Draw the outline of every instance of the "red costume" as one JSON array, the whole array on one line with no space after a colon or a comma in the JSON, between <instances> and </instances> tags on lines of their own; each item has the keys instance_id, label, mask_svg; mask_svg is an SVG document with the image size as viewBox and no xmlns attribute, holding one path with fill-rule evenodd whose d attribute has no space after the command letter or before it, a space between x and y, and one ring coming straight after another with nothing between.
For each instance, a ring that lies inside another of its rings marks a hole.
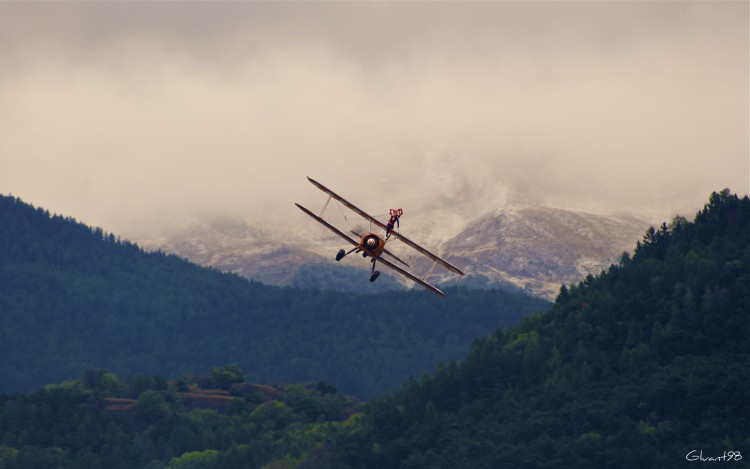
<instances>
[{"instance_id":1,"label":"red costume","mask_svg":"<svg viewBox=\"0 0 750 469\"><path fill-rule=\"evenodd\" d=\"M399 219L403 212L404 211L400 208L396 209L390 209L390 219L388 223L387 222L386 236L390 235L390 231L394 229L394 224L399 226Z\"/></svg>"}]
</instances>

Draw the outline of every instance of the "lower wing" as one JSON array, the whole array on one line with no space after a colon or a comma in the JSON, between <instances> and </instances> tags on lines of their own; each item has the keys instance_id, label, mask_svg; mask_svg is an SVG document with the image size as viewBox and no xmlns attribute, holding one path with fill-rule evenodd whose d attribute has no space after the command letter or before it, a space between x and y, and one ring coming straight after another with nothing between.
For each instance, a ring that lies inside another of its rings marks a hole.
<instances>
[{"instance_id":1,"label":"lower wing","mask_svg":"<svg viewBox=\"0 0 750 469\"><path fill-rule=\"evenodd\" d=\"M441 296L446 296L443 292L434 286L405 270L385 259L381 255L377 258L379 262L389 267L404 276L426 288Z\"/></svg>"},{"instance_id":2,"label":"lower wing","mask_svg":"<svg viewBox=\"0 0 750 469\"><path fill-rule=\"evenodd\" d=\"M311 212L311 211L297 203L294 204L308 215L344 239L356 247L360 244L324 220Z\"/></svg>"}]
</instances>

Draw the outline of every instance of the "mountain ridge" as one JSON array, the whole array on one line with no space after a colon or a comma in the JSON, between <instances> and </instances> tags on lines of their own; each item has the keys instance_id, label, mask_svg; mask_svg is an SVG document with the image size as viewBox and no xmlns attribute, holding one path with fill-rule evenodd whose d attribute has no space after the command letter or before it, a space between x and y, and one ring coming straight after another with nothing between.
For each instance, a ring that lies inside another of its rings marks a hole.
<instances>
[{"instance_id":1,"label":"mountain ridge","mask_svg":"<svg viewBox=\"0 0 750 469\"><path fill-rule=\"evenodd\" d=\"M49 382L78 377L87 368L104 368L123 376L142 373L175 376L186 371L199 371L228 363L236 363L260 382L301 382L312 379L324 380L358 397L368 397L398 385L407 375L430 370L437 361L463 355L475 337L518 321L524 315L550 305L531 296L498 291L476 291L453 287L443 299L424 291L403 291L384 294L347 293L269 286L228 273L199 266L170 253L146 251L98 228L92 229L68 217L54 216L12 197L0 196L0 355L0 392L20 391Z\"/></svg>"},{"instance_id":2,"label":"mountain ridge","mask_svg":"<svg viewBox=\"0 0 750 469\"><path fill-rule=\"evenodd\" d=\"M573 282L582 276L599 272L618 260L622 253L631 251L635 243L649 227L648 223L631 215L600 215L551 207L513 205L484 213L461 225L451 218L450 227L440 228L440 215L424 215L422 219L402 221L403 232L465 270L468 276L459 278L439 269L430 277L436 284L444 286L461 285L522 291L550 300L554 298L561 284ZM317 267L326 272L334 264L332 257L341 243L339 238L301 218L296 229L281 234L269 228L257 229L237 217L215 220L199 220L166 236L142 241L145 246L178 254L200 264L228 271L272 285L321 286L309 273ZM389 245L392 250L410 263L418 273L427 272L432 263L395 241ZM355 277L367 278L362 272L370 267L366 263L349 262L337 265L352 267L339 276L344 285L355 284ZM436 242L440 232L454 234L433 246L419 238L419 233ZM343 218L333 209L328 210L343 227L352 226L353 220ZM398 283L391 282L385 289L400 289L399 285L413 286L393 273ZM331 286L348 292L350 287ZM302 266L315 267L300 272Z\"/></svg>"}]
</instances>

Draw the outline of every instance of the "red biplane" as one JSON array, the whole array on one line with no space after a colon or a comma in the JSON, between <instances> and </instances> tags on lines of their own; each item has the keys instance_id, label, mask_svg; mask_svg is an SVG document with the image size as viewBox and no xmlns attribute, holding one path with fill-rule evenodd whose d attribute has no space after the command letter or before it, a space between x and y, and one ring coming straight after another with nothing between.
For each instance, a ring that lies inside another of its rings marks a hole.
<instances>
[{"instance_id":1,"label":"red biplane","mask_svg":"<svg viewBox=\"0 0 750 469\"><path fill-rule=\"evenodd\" d=\"M391 218L387 225L378 220L318 182L309 177L309 181L322 191L329 195L320 214L316 215L306 208L299 204L295 203L301 210L354 246L349 251L339 250L335 258L338 262L350 253L362 253L363 257L370 257L372 265L370 279L371 283L376 280L381 273L375 269L376 261L387 266L395 271L439 295L444 296L443 292L425 280L438 264L459 275L465 275L462 271L447 261L436 255L394 230L394 223L398 224L399 217L403 213L402 209L391 209ZM357 241L338 229L322 218L332 198L346 207L369 221L371 230L363 234L353 233L361 238ZM385 248L387 242L392 238L398 240L434 261L433 265L421 278L402 268L382 256L385 255L409 268L408 264L396 256ZM373 225L385 231L383 235L372 230Z\"/></svg>"}]
</instances>

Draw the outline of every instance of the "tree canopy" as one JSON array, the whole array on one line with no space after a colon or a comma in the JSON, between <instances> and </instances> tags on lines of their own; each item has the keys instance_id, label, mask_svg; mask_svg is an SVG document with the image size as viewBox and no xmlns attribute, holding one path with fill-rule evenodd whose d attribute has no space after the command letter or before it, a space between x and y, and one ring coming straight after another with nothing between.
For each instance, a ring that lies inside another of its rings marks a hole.
<instances>
[{"instance_id":1,"label":"tree canopy","mask_svg":"<svg viewBox=\"0 0 750 469\"><path fill-rule=\"evenodd\" d=\"M472 339L518 321L522 316L550 307L547 302L522 294L491 290L449 289L447 300L419 290L366 295L272 287L212 269L203 268L175 256L143 250L108 233L34 207L14 197L0 196L0 357L0 392L26 391L45 384L79 377L88 369L106 369L120 376L147 374L175 378L188 371L204 372L230 362L241 366L248 379L258 382L289 382L324 381L364 399L395 388L410 375L433 370L437 362L466 356Z\"/></svg>"},{"instance_id":2,"label":"tree canopy","mask_svg":"<svg viewBox=\"0 0 750 469\"><path fill-rule=\"evenodd\" d=\"M215 366L207 376L186 372L173 382L158 374L123 377L95 367L84 371L81 379L48 386L26 394L0 396L0 469L45 467L250 468L331 468L640 467L651 468L676 467L699 452L712 461L742 458L750 443L750 275L750 200L723 191L713 195L692 222L680 217L647 231L631 256L622 256L620 263L575 285L562 286L553 307L475 341L466 359L442 361L434 372L407 378L397 390L363 403L340 393L335 385L324 381L272 386L247 383L242 377L251 374L238 365ZM432 297L415 295L409 300L419 303ZM458 290L455 297L477 293ZM430 327L417 321L411 327ZM464 297L459 305L473 304Z\"/></svg>"},{"instance_id":3,"label":"tree canopy","mask_svg":"<svg viewBox=\"0 0 750 469\"><path fill-rule=\"evenodd\" d=\"M649 229L633 254L597 276L589 276L576 285L563 286L551 311L525 318L521 323L476 341L467 359L441 365L435 373L406 381L396 393L372 400L365 411L365 431L349 439L345 461L353 467L612 467L676 467L692 449L701 449L709 456L750 448L750 263L750 201L724 191L713 194L692 223L678 216L671 224Z\"/></svg>"},{"instance_id":4,"label":"tree canopy","mask_svg":"<svg viewBox=\"0 0 750 469\"><path fill-rule=\"evenodd\" d=\"M328 445L356 423L362 403L343 395L326 383L269 386L238 382L233 384L228 391L204 387L192 381L210 383L211 378L190 374L180 378L188 383L183 392L160 376L139 376L123 379L103 370L87 370L84 379L46 386L30 393L13 396L0 396L0 469L49 467L182 469L189 468L260 468L272 463L278 467L290 467L302 460L311 459L324 462L332 459L332 454L327 454ZM240 371L232 364L218 369Z\"/></svg>"}]
</instances>

